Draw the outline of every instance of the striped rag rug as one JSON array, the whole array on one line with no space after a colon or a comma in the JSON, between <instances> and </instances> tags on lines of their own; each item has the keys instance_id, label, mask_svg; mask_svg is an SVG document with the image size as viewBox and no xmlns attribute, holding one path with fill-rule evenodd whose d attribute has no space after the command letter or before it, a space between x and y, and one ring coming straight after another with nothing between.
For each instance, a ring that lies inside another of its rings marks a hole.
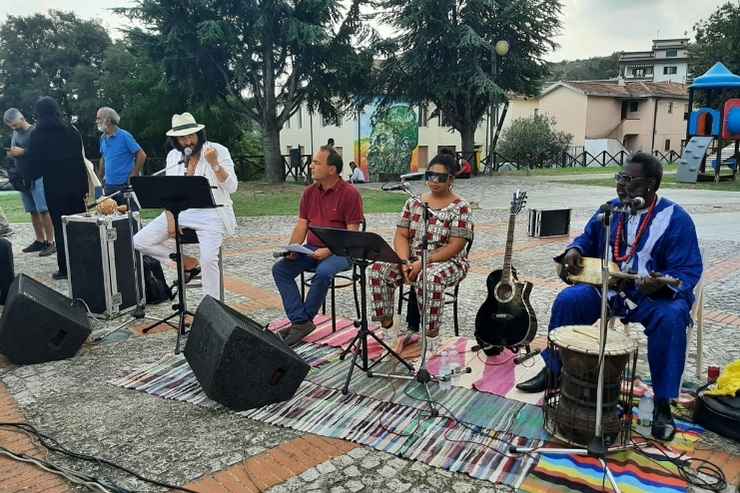
<instances>
[{"instance_id":1,"label":"striped rag rug","mask_svg":"<svg viewBox=\"0 0 740 493\"><path fill-rule=\"evenodd\" d=\"M541 412L534 406L457 387L445 393L436 390L433 398L441 398L441 417L431 418L427 413L421 390L416 383L392 383L385 379L368 377L361 372L355 372L350 394L346 396L335 386L348 369L349 362L337 360L338 349L305 343L297 349L300 355L321 367L313 368L294 396L290 400L239 413L244 416L270 424L331 437L349 440L402 457L514 488L519 487L536 460L526 456L511 456L507 451L510 444L535 447L543 444L543 440L527 438L522 432L542 437ZM184 356L180 354L166 356L153 365L140 369L125 377L110 382L115 385L148 393L155 396L215 408L220 406L209 399L202 390ZM333 386L324 386L319 382L327 382Z\"/></svg>"}]
</instances>

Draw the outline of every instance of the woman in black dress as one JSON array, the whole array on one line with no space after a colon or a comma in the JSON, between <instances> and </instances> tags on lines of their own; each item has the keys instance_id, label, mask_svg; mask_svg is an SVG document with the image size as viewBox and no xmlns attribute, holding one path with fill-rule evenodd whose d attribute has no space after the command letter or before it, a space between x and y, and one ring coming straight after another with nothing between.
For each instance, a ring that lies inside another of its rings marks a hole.
<instances>
[{"instance_id":1,"label":"woman in black dress","mask_svg":"<svg viewBox=\"0 0 740 493\"><path fill-rule=\"evenodd\" d=\"M27 152L29 167L34 175L43 177L47 204L54 228L57 253L58 271L53 274L53 279L63 279L67 277L65 246L61 219L63 215L77 214L85 211L85 195L88 189L86 171L82 151L82 142L80 134L73 128L62 120L61 111L56 101L50 97L40 97L35 106L36 127L32 132Z\"/></svg>"}]
</instances>

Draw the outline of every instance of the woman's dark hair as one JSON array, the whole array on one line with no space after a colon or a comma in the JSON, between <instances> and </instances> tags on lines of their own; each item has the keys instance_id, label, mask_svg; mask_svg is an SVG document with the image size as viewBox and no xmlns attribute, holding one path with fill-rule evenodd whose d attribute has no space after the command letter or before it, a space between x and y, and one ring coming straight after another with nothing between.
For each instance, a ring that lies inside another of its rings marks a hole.
<instances>
[{"instance_id":1,"label":"woman's dark hair","mask_svg":"<svg viewBox=\"0 0 740 493\"><path fill-rule=\"evenodd\" d=\"M662 180L663 168L659 160L654 156L645 152L640 151L630 156L627 161L629 163L638 163L641 167L643 177L655 179L655 189L658 189Z\"/></svg>"},{"instance_id":2,"label":"woman's dark hair","mask_svg":"<svg viewBox=\"0 0 740 493\"><path fill-rule=\"evenodd\" d=\"M206 141L206 134L205 129L201 129L196 133L198 138L198 142L193 149L193 154L197 154L202 148ZM178 143L177 137L168 137L168 141L171 146L181 152L185 149Z\"/></svg>"},{"instance_id":3,"label":"woman's dark hair","mask_svg":"<svg viewBox=\"0 0 740 493\"><path fill-rule=\"evenodd\" d=\"M63 127L64 125L62 118L61 111L57 102L52 98L48 96L45 96L38 99L35 105L34 110L37 128Z\"/></svg>"},{"instance_id":4,"label":"woman's dark hair","mask_svg":"<svg viewBox=\"0 0 740 493\"><path fill-rule=\"evenodd\" d=\"M442 165L446 167L449 174L454 176L458 173L459 169L456 156L454 152L448 149L443 149L428 163L427 168L431 168L431 166L438 164Z\"/></svg>"}]
</instances>

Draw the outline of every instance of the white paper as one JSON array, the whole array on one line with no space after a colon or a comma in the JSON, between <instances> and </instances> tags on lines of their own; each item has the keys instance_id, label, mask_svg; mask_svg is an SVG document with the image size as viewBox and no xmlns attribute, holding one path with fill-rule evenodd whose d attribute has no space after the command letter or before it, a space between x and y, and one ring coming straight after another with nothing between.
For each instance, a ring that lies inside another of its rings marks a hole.
<instances>
[{"instance_id":1,"label":"white paper","mask_svg":"<svg viewBox=\"0 0 740 493\"><path fill-rule=\"evenodd\" d=\"M303 254L308 255L313 255L314 251L302 245L294 244L284 246L279 248L285 251Z\"/></svg>"}]
</instances>

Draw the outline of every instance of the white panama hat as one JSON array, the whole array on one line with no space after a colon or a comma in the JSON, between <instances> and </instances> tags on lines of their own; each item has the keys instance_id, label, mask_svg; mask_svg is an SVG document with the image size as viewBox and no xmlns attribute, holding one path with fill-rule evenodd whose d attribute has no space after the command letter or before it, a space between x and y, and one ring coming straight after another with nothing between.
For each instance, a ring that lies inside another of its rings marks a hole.
<instances>
[{"instance_id":1,"label":"white panama hat","mask_svg":"<svg viewBox=\"0 0 740 493\"><path fill-rule=\"evenodd\" d=\"M182 114L174 114L172 117L172 128L166 132L166 136L175 137L190 135L196 133L205 128L206 125L198 124L192 114L186 112Z\"/></svg>"}]
</instances>

